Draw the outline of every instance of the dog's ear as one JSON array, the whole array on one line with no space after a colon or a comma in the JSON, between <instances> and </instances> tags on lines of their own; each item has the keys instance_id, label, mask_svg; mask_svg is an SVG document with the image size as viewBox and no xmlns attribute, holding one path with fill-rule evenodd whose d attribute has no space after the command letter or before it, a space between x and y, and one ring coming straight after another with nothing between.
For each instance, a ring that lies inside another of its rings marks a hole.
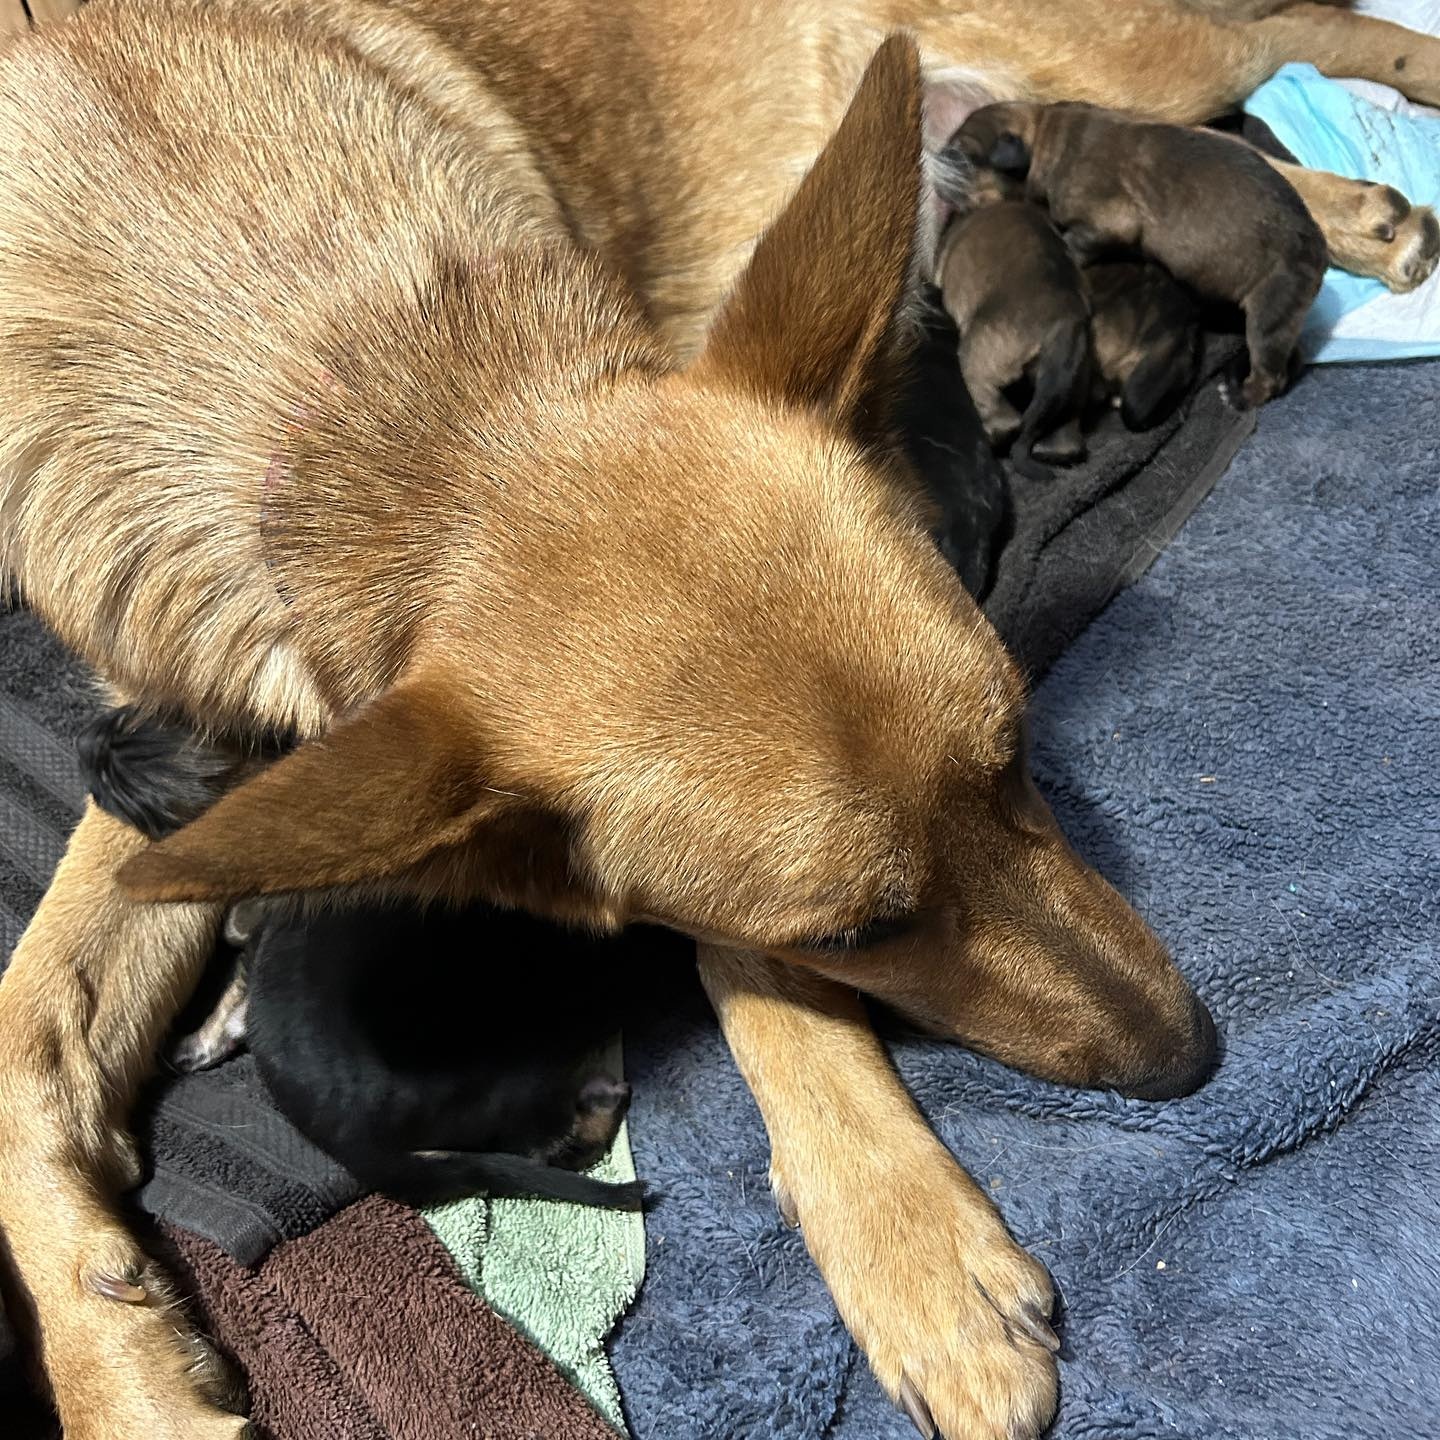
<instances>
[{"instance_id":1,"label":"dog's ear","mask_svg":"<svg viewBox=\"0 0 1440 1440\"><path fill-rule=\"evenodd\" d=\"M865 441L886 434L898 363L904 354L903 311L911 286L922 192L922 80L914 40L898 33L885 41L871 61L840 124L785 209L761 237L750 263L718 315L694 374L733 382L784 404L822 409Z\"/></svg>"},{"instance_id":2,"label":"dog's ear","mask_svg":"<svg viewBox=\"0 0 1440 1440\"><path fill-rule=\"evenodd\" d=\"M991 168L1003 174L1019 178L1026 176L1030 168L1031 158L1030 147L1021 136L1011 131L1004 131L996 138L989 151L987 162Z\"/></svg>"},{"instance_id":3,"label":"dog's ear","mask_svg":"<svg viewBox=\"0 0 1440 1440\"><path fill-rule=\"evenodd\" d=\"M533 828L534 810L523 798L486 783L480 739L464 722L446 689L435 683L400 683L318 740L309 741L224 797L191 824L135 856L120 869L120 886L132 898L163 901L233 900L245 896L345 886L396 875L444 849L476 839L483 832Z\"/></svg>"}]
</instances>

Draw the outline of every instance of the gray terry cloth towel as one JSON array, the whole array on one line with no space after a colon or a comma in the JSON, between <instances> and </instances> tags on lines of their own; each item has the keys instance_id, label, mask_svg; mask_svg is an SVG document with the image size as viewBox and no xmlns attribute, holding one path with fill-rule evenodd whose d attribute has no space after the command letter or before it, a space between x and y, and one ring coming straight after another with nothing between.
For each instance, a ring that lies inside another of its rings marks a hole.
<instances>
[{"instance_id":1,"label":"gray terry cloth towel","mask_svg":"<svg viewBox=\"0 0 1440 1440\"><path fill-rule=\"evenodd\" d=\"M1143 436L1119 434L1096 446L1092 459L1042 485L1013 478L1014 526L1001 554L987 613L1033 675L1040 673L1116 591L1148 565L1223 468L1252 422L1223 408L1210 380L1182 416ZM150 1170L134 1201L156 1218L205 1237L241 1263L255 1264L278 1242L306 1233L357 1195L355 1182L274 1111L248 1057L242 1056L202 1075L161 1077L147 1095L136 1122ZM0 954L7 956L47 883L83 799L73 747L76 732L99 705L89 678L31 615L16 608L0 614ZM919 435L915 446L931 445L935 465L954 453ZM941 403L946 382L938 369L936 400ZM9 1343L0 1332L0 1358ZM945 361L954 377L953 350Z\"/></svg>"}]
</instances>

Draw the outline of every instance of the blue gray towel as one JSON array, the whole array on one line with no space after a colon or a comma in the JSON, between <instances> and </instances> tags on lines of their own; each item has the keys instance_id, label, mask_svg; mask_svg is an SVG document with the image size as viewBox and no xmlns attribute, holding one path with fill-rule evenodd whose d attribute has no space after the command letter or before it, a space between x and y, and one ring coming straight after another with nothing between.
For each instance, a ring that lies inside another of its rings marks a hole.
<instances>
[{"instance_id":1,"label":"blue gray towel","mask_svg":"<svg viewBox=\"0 0 1440 1440\"><path fill-rule=\"evenodd\" d=\"M1037 773L1077 846L1150 917L1217 1016L1227 1051L1217 1077L1196 1096L1161 1106L1053 1087L932 1041L897 1040L899 1069L948 1144L994 1196L1017 1236L1051 1267L1064 1302L1061 1440L1434 1440L1440 1298L1440 570L1440 364L1314 373L1262 416L1257 434L1168 551L1081 636L1040 687L1035 706ZM889 1407L843 1333L798 1235L782 1228L769 1198L761 1121L693 990L667 1022L627 1037L636 1168L663 1192L649 1220L646 1287L611 1349L636 1440L914 1440L910 1422Z\"/></svg>"}]
</instances>

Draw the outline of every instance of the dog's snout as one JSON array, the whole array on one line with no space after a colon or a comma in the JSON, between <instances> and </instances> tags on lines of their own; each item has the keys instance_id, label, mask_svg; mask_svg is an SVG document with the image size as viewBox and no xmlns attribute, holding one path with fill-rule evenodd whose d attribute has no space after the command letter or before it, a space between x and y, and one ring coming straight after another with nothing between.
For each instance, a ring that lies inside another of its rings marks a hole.
<instances>
[{"instance_id":1,"label":"dog's snout","mask_svg":"<svg viewBox=\"0 0 1440 1440\"><path fill-rule=\"evenodd\" d=\"M1218 1051L1218 1035L1213 1019L1207 1007L1197 997L1192 999L1193 1010L1190 1035L1161 1066L1137 1082L1123 1087L1124 1093L1134 1098L1150 1100L1163 1100L1181 1097L1192 1093L1202 1085L1214 1068Z\"/></svg>"}]
</instances>

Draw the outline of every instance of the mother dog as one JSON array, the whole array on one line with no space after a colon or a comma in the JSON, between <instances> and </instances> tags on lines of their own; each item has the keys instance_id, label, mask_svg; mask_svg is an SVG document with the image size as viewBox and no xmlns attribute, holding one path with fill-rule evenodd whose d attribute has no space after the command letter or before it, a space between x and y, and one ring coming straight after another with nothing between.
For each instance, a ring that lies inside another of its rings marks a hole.
<instances>
[{"instance_id":1,"label":"mother dog","mask_svg":"<svg viewBox=\"0 0 1440 1440\"><path fill-rule=\"evenodd\" d=\"M221 902L240 894L382 883L431 896L474 895L602 929L649 917L698 937L706 980L771 1133L774 1182L882 1383L921 1425L957 1437L1033 1437L1055 1404L1049 1282L911 1108L854 996L874 993L935 1029L1055 1079L1163 1097L1197 1084L1214 1049L1210 1019L1138 916L1069 850L1025 773L1022 679L931 546L912 485L893 457L888 406L923 229L922 107L940 138L970 103L999 94L1115 101L1195 122L1233 102L1288 57L1403 83L1416 99L1440 101L1440 45L1332 8L1304 5L1250 21L1148 0L779 3L275 0L106 0L0 55L0 529L6 569L50 623L127 697L241 739L287 725L314 739L156 849L92 809L0 986L0 1225L68 1436L158 1440L235 1435L244 1422L217 1407L209 1370L111 1204L136 1171L126 1107L209 950ZM1434 268L1435 222L1389 190L1298 174L1337 260L1404 288Z\"/></svg>"}]
</instances>

